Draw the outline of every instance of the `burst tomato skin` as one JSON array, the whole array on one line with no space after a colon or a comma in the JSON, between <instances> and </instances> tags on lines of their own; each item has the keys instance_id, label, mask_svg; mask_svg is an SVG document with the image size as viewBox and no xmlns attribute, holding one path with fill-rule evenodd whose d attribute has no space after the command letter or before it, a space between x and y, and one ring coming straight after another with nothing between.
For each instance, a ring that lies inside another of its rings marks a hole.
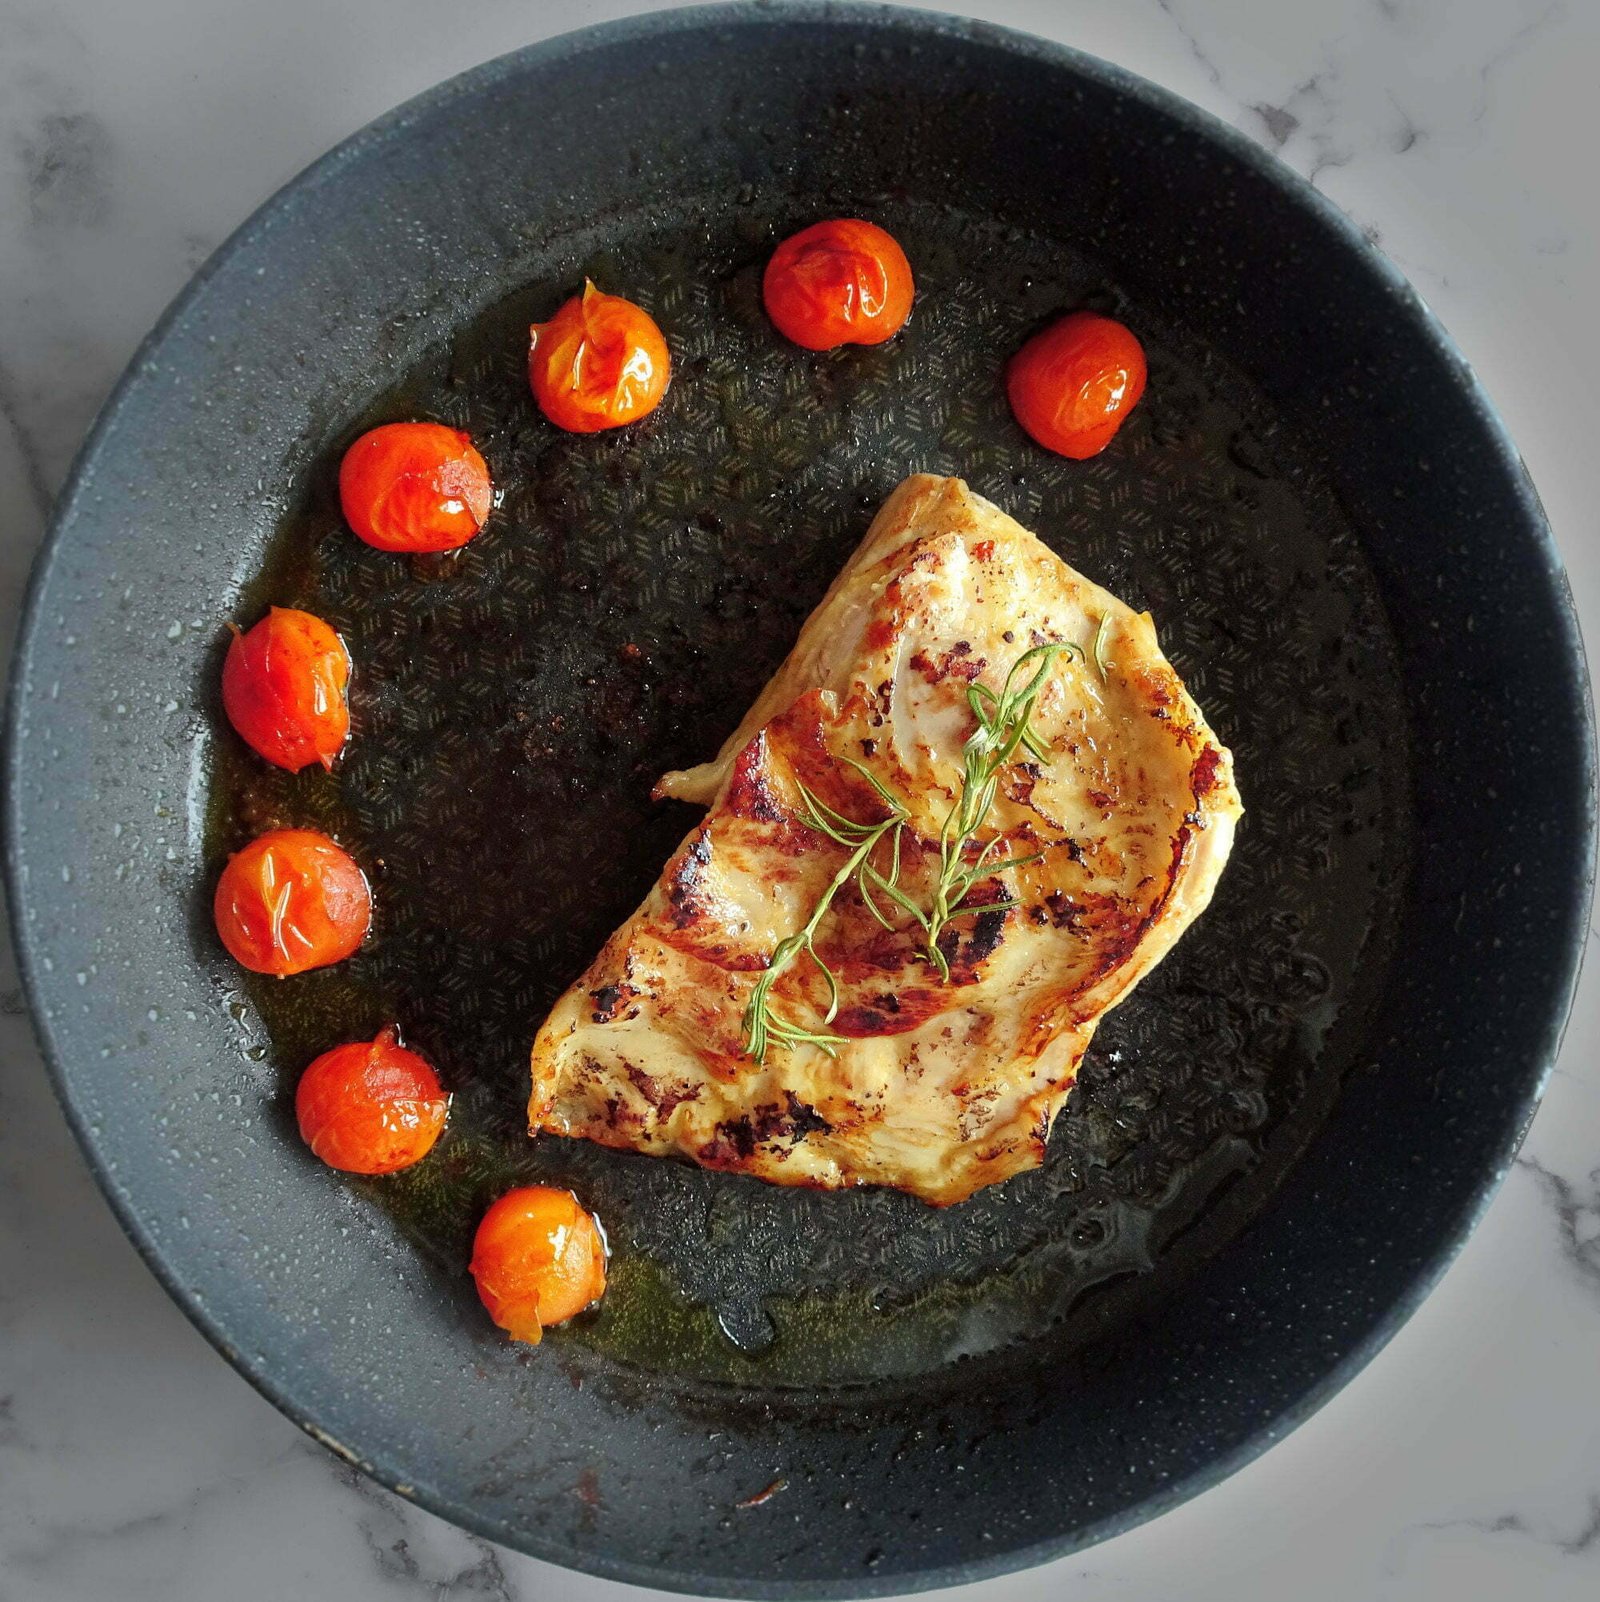
<instances>
[{"instance_id":1,"label":"burst tomato skin","mask_svg":"<svg viewBox=\"0 0 1600 1602\"><path fill-rule=\"evenodd\" d=\"M538 1344L545 1328L575 1316L602 1296L606 1281L606 1244L598 1223L570 1191L535 1185L520 1187L501 1196L485 1213L476 1233L470 1266L480 1297L491 1318L515 1340Z\"/></svg>"},{"instance_id":2,"label":"burst tomato skin","mask_svg":"<svg viewBox=\"0 0 1600 1602\"><path fill-rule=\"evenodd\" d=\"M910 265L899 243L884 229L861 219L836 219L817 223L782 241L769 260L763 279L763 299L769 318L782 336L806 349L821 351L847 344L876 344L888 340L907 322L916 291Z\"/></svg>"},{"instance_id":3,"label":"burst tomato skin","mask_svg":"<svg viewBox=\"0 0 1600 1602\"><path fill-rule=\"evenodd\" d=\"M529 384L540 409L551 423L569 432L590 433L631 424L654 410L665 394L671 378L670 352L659 327L643 309L624 298L602 293L587 279L583 292L564 303L549 321L530 327Z\"/></svg>"},{"instance_id":4,"label":"burst tomato skin","mask_svg":"<svg viewBox=\"0 0 1600 1602\"><path fill-rule=\"evenodd\" d=\"M346 1043L320 1055L304 1070L296 1090L295 1107L300 1134L317 1157L339 1171L372 1176L390 1174L418 1163L429 1153L445 1126L450 1101L428 1061L400 1045L397 1030L388 1026L371 1041Z\"/></svg>"},{"instance_id":5,"label":"burst tomato skin","mask_svg":"<svg viewBox=\"0 0 1600 1602\"><path fill-rule=\"evenodd\" d=\"M351 666L349 653L339 635L326 622L305 611L275 607L247 632L236 632L225 658L222 676L223 705L231 725L264 760L295 773L316 761L330 769L349 733L347 691Z\"/></svg>"},{"instance_id":6,"label":"burst tomato skin","mask_svg":"<svg viewBox=\"0 0 1600 1602\"><path fill-rule=\"evenodd\" d=\"M1068 458L1082 460L1100 453L1110 442L1144 392L1147 375L1145 355L1137 338L1121 323L1090 311L1067 315L1026 342L1010 361L1006 379L1008 398L1017 422L1040 446Z\"/></svg>"},{"instance_id":7,"label":"burst tomato skin","mask_svg":"<svg viewBox=\"0 0 1600 1602\"><path fill-rule=\"evenodd\" d=\"M403 422L378 426L351 444L340 465L339 484L341 504L347 523L363 541L381 550L408 553L448 551L462 547L479 532L491 510L493 491L487 465L467 434L435 422Z\"/></svg>"},{"instance_id":8,"label":"burst tomato skin","mask_svg":"<svg viewBox=\"0 0 1600 1602\"><path fill-rule=\"evenodd\" d=\"M341 961L358 950L370 925L371 897L366 878L354 860L327 836L310 830L288 829L265 832L231 858L219 878L213 903L218 935L233 958L250 971L285 977Z\"/></svg>"}]
</instances>

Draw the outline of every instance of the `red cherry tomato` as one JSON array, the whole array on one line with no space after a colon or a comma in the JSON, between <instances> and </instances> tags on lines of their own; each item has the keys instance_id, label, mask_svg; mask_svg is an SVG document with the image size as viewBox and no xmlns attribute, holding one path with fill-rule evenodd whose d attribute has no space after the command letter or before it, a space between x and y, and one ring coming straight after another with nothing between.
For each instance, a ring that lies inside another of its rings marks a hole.
<instances>
[{"instance_id":1,"label":"red cherry tomato","mask_svg":"<svg viewBox=\"0 0 1600 1602\"><path fill-rule=\"evenodd\" d=\"M264 833L231 858L219 879L213 903L218 934L233 958L252 971L282 977L335 963L353 954L364 940L370 923L371 893L361 869L334 841L315 831L288 829Z\"/></svg>"},{"instance_id":2,"label":"red cherry tomato","mask_svg":"<svg viewBox=\"0 0 1600 1602\"><path fill-rule=\"evenodd\" d=\"M544 1328L567 1320L600 1298L606 1284L606 1246L599 1225L570 1191L530 1185L507 1192L488 1209L477 1230L470 1267L481 1299L493 1321L517 1340L538 1344Z\"/></svg>"},{"instance_id":3,"label":"red cherry tomato","mask_svg":"<svg viewBox=\"0 0 1600 1602\"><path fill-rule=\"evenodd\" d=\"M223 706L232 725L256 752L270 762L295 773L315 761L330 769L347 736L350 722L346 696L351 657L337 633L322 620L303 611L275 607L247 633L236 633L225 659L222 676Z\"/></svg>"},{"instance_id":4,"label":"red cherry tomato","mask_svg":"<svg viewBox=\"0 0 1600 1602\"><path fill-rule=\"evenodd\" d=\"M1089 312L1070 314L1027 341L1012 359L1007 372L1007 394L1017 422L1037 443L1056 453L1076 460L1091 457L1105 448L1144 393L1147 371L1143 349L1133 334L1118 321Z\"/></svg>"},{"instance_id":5,"label":"red cherry tomato","mask_svg":"<svg viewBox=\"0 0 1600 1602\"><path fill-rule=\"evenodd\" d=\"M643 309L623 298L602 293L586 279L583 293L565 302L549 321L530 328L529 382L536 401L550 422L568 431L586 433L622 426L644 417L658 405L670 384L670 355L660 328Z\"/></svg>"},{"instance_id":6,"label":"red cherry tomato","mask_svg":"<svg viewBox=\"0 0 1600 1602\"><path fill-rule=\"evenodd\" d=\"M436 552L459 548L478 534L492 507L492 488L487 466L467 434L436 423L408 422L380 426L363 435L349 447L341 464L339 484L343 513L352 530L365 542L380 549L399 552Z\"/></svg>"},{"instance_id":7,"label":"red cherry tomato","mask_svg":"<svg viewBox=\"0 0 1600 1602\"><path fill-rule=\"evenodd\" d=\"M389 1174L413 1165L429 1153L445 1126L449 1102L430 1063L400 1045L396 1030L389 1026L370 1041L340 1045L316 1058L304 1072L297 1087L295 1106L299 1130L315 1156L340 1171L368 1175Z\"/></svg>"},{"instance_id":8,"label":"red cherry tomato","mask_svg":"<svg viewBox=\"0 0 1600 1602\"><path fill-rule=\"evenodd\" d=\"M895 239L881 227L858 219L839 219L816 223L782 242L769 260L763 280L763 298L769 318L784 337L810 350L828 350L844 344L878 344L891 338L907 322L914 296L914 283L908 259Z\"/></svg>"}]
</instances>

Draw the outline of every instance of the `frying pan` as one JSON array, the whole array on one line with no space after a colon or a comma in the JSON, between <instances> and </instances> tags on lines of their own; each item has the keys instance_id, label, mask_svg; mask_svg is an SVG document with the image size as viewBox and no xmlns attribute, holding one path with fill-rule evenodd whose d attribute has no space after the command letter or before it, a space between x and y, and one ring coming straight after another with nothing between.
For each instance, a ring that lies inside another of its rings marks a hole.
<instances>
[{"instance_id":1,"label":"frying pan","mask_svg":"<svg viewBox=\"0 0 1600 1602\"><path fill-rule=\"evenodd\" d=\"M449 82L370 127L293 182L216 254L141 349L82 450L35 574L11 690L7 820L10 900L28 991L66 1111L123 1225L177 1301L241 1372L327 1446L448 1518L539 1556L624 1579L716 1595L854 1596L962 1582L1083 1547L1197 1493L1295 1426L1369 1359L1426 1293L1487 1203L1535 1106L1570 1000L1591 891L1593 778L1587 677L1565 580L1535 495L1485 396L1415 294L1340 214L1238 136L1115 67L973 22L877 8L756 5L651 16L538 45ZM526 1044L545 1008L649 883L690 814L649 805L650 778L715 749L896 480L914 468L959 473L1160 623L1167 648L1236 756L1249 817L1213 909L1103 1031L1042 1168L944 1212L886 1193L817 1196L521 1134ZM346 968L279 984L242 982L209 933L207 891L225 853L271 821L331 826L372 869L380 915L370 946ZM278 601L313 605L344 629L357 659L356 740L333 776L262 775L216 715L222 624ZM451 1135L412 1176L363 1187L319 1169L295 1140L285 1094L310 1052L392 1018L437 1061L458 1095ZM460 558L407 564L360 547L339 526L331 479L342 447L370 421L415 414L471 427L504 494L490 527ZM473 1217L498 1187L533 1174L572 1184L608 1219L617 1253L607 1302L532 1352L489 1330L461 1267ZM525 331L588 275L649 305L674 343L675 387L650 423L600 439L560 439L533 412L521 376ZM851 212L891 225L918 268L919 306L892 345L815 357L782 345L759 313L759 266L787 228ZM1009 422L998 381L1005 354L1047 317L1075 304L1114 309L1151 350L1150 393L1112 449L1089 465L1044 457Z\"/></svg>"}]
</instances>

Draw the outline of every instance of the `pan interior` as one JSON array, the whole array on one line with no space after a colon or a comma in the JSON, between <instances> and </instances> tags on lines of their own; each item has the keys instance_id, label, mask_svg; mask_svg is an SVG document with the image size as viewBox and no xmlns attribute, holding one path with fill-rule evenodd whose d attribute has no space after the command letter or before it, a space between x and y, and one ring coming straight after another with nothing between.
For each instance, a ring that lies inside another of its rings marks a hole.
<instances>
[{"instance_id":1,"label":"pan interior","mask_svg":"<svg viewBox=\"0 0 1600 1602\"><path fill-rule=\"evenodd\" d=\"M1356 538L1337 504L1248 381L1059 242L947 206L879 195L859 204L905 243L920 289L911 324L889 345L812 356L780 341L760 309L760 271L774 241L837 203L740 192L620 221L551 246L528 283L434 347L406 380L318 440L238 622L247 626L270 604L303 606L336 624L355 656L353 741L333 774L283 775L219 736L206 802L209 868L267 826L327 827L369 868L378 912L372 939L350 964L287 982L235 980L238 1049L278 1072L285 1104L311 1055L395 1021L456 1093L449 1133L426 1163L358 1189L392 1215L466 1305L471 1229L494 1193L534 1178L572 1185L605 1221L616 1256L602 1308L552 1335L645 1371L717 1386L826 1388L922 1377L1023 1342L1085 1340L1172 1288L1262 1205L1326 1112L1363 1041L1387 966L1410 835L1404 720L1391 636ZM528 1045L547 1008L643 895L696 813L648 799L654 777L712 754L777 664L888 491L911 470L960 474L1092 578L1155 617L1166 650L1234 756L1248 815L1212 908L1100 1031L1043 1166L942 1212L894 1192L803 1192L524 1133ZM417 417L467 428L488 459L501 499L485 534L458 554L407 560L368 549L342 526L335 481L343 446L373 422ZM648 307L669 337L676 373L666 402L646 424L597 436L560 435L537 414L525 382L527 323L546 316L587 277ZM1000 385L1005 357L1046 317L1076 305L1115 311L1146 343L1152 376L1142 405L1107 453L1085 464L1044 454L1014 427Z\"/></svg>"}]
</instances>

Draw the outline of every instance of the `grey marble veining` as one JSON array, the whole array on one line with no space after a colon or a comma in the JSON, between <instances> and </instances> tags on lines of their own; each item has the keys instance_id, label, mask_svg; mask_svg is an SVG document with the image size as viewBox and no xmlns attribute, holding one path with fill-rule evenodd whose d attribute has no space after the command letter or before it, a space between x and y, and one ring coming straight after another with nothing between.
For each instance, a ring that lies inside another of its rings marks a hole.
<instances>
[{"instance_id":1,"label":"grey marble veining","mask_svg":"<svg viewBox=\"0 0 1600 1602\"><path fill-rule=\"evenodd\" d=\"M1311 1422L1228 1482L1155 1523L1053 1567L951 1594L1005 1602L1068 1595L1086 1602L1420 1602L1591 1602L1600 1583L1600 973L1591 968L1542 1112L1501 1195L1455 1269L1377 1361ZM1600 321L1592 302L1599 277L1600 7L1583 0L997 0L964 9L1105 55L1198 101L1306 174L1380 242L1441 314L1501 405L1551 512L1590 636L1600 631ZM287 1424L206 1348L127 1246L90 1181L46 1085L10 967L0 977L0 1597L9 1602L262 1602L284 1598L601 1599L628 1589L567 1574L473 1539L362 1480ZM624 4L288 0L269 8L228 0L0 0L0 645L8 650L27 568L75 446L138 339L213 246L277 185L349 131L435 80L536 37L638 8Z\"/></svg>"}]
</instances>

